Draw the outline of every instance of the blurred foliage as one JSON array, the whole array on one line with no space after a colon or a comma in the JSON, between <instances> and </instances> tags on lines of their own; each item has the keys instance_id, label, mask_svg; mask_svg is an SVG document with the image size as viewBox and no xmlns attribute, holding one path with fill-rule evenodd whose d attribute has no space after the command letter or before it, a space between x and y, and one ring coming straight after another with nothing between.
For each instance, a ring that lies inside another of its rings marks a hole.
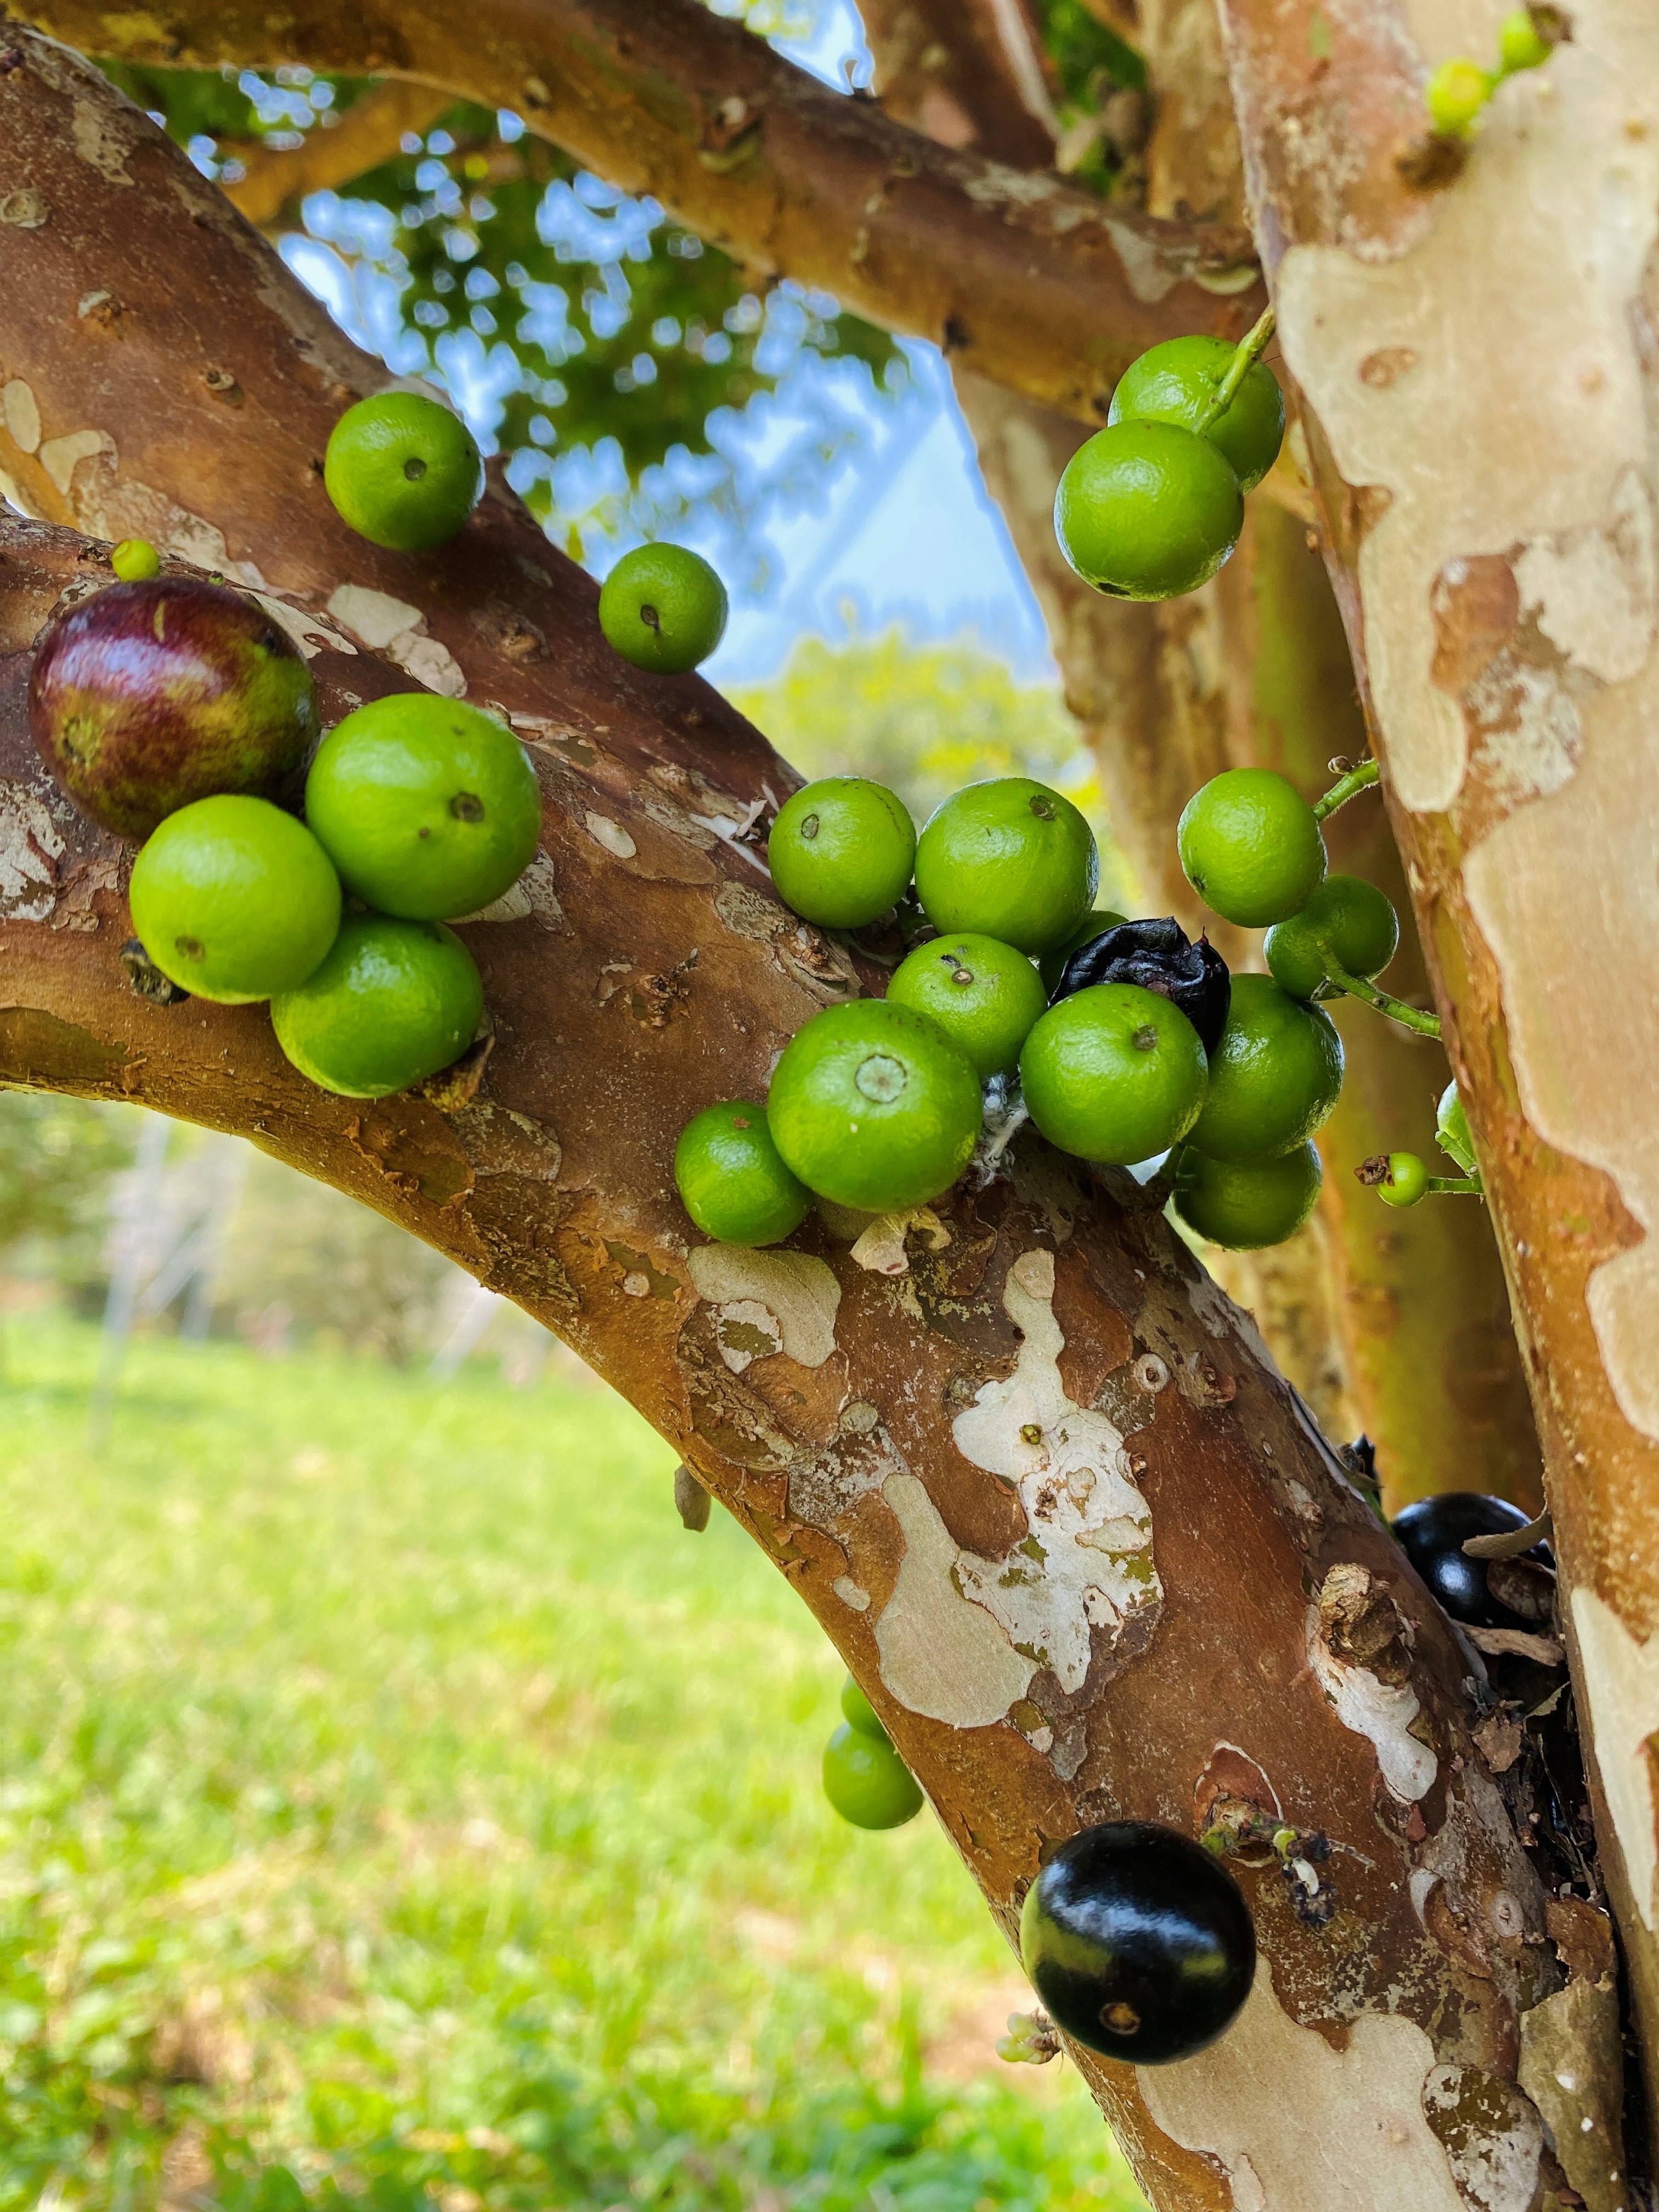
<instances>
[{"instance_id":1,"label":"blurred foliage","mask_svg":"<svg viewBox=\"0 0 1659 2212\"><path fill-rule=\"evenodd\" d=\"M1122 865L1110 835L1093 763L1054 685L1019 684L1005 662L969 641L919 647L890 629L878 637L832 644L811 638L798 643L780 676L767 684L732 689L733 702L763 730L790 763L808 777L850 773L873 777L897 791L919 822L964 783L1010 774L1032 776L1064 791L1089 817L1101 848L1102 904L1123 875Z\"/></svg>"},{"instance_id":2,"label":"blurred foliage","mask_svg":"<svg viewBox=\"0 0 1659 2212\"><path fill-rule=\"evenodd\" d=\"M1145 181L1136 146L1115 137L1107 126L1107 107L1115 94L1126 91L1146 94L1148 76L1142 56L1078 0L1034 0L1041 36L1057 86L1054 101L1064 164L1071 183L1108 195L1134 193Z\"/></svg>"},{"instance_id":3,"label":"blurred foliage","mask_svg":"<svg viewBox=\"0 0 1659 2212\"><path fill-rule=\"evenodd\" d=\"M133 1110L39 1092L0 1088L0 1259L12 1273L47 1276L69 1291L101 1279L101 1254L112 1179L131 1163L138 1118Z\"/></svg>"},{"instance_id":4,"label":"blurred foliage","mask_svg":"<svg viewBox=\"0 0 1659 2212\"><path fill-rule=\"evenodd\" d=\"M446 1389L364 1362L264 1363L235 1345L136 1344L107 1445L85 1444L97 1332L39 1312L15 1318L0 1515L0 2212L1127 2212L1139 2201L1074 2069L1002 2069L991 2045L1023 1988L1004 1942L934 1820L875 1837L838 1822L821 1797L818 1755L838 1712L841 1664L786 1581L726 1514L689 1539L670 1502L674 1451L607 1390L563 1378L516 1394L474 1372Z\"/></svg>"},{"instance_id":5,"label":"blurred foliage","mask_svg":"<svg viewBox=\"0 0 1659 2212\"><path fill-rule=\"evenodd\" d=\"M304 200L305 228L340 258L351 320L399 374L430 374L448 385L484 438L511 455L514 485L580 558L589 535L657 533L682 520L693 501L731 491L731 471L720 466L719 417L773 390L805 356L856 363L881 387L903 381L903 359L892 339L822 296L787 283L757 293L728 256L666 220L656 203L619 193L526 131L520 118L461 103L377 167ZM251 145L295 150L330 129L372 86L289 67L269 74L175 71L100 64L121 88L157 116L207 174L236 176L236 155ZM562 500L553 459L603 449L615 465ZM780 24L805 21L800 8L769 9Z\"/></svg>"}]
</instances>

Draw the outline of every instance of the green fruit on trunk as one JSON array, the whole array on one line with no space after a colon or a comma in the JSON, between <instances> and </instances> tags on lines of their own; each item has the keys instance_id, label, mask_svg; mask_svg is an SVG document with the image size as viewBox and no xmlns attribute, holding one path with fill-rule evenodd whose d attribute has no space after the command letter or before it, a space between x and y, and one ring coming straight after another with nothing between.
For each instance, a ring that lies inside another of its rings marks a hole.
<instances>
[{"instance_id":1,"label":"green fruit on trunk","mask_svg":"<svg viewBox=\"0 0 1659 2212\"><path fill-rule=\"evenodd\" d=\"M1198 1235L1227 1249L1256 1249L1282 1243L1304 1225L1317 1201L1323 1175L1316 1147L1310 1142L1263 1164L1245 1166L1214 1160L1190 1146L1183 1148L1176 1164L1173 1202L1176 1212Z\"/></svg>"},{"instance_id":2,"label":"green fruit on trunk","mask_svg":"<svg viewBox=\"0 0 1659 2212\"><path fill-rule=\"evenodd\" d=\"M775 887L787 905L805 919L824 927L855 929L871 923L896 902L909 884L916 846L915 825L902 801L888 787L867 779L843 776L818 780L791 796L780 811L769 836L768 860Z\"/></svg>"},{"instance_id":3,"label":"green fruit on trunk","mask_svg":"<svg viewBox=\"0 0 1659 2212\"><path fill-rule=\"evenodd\" d=\"M194 996L230 1005L258 1001L303 983L329 953L341 921L341 886L321 845L301 823L266 800L241 794L223 794L201 799L170 815L149 837L135 860L128 894L134 928L155 968Z\"/></svg>"},{"instance_id":4,"label":"green fruit on trunk","mask_svg":"<svg viewBox=\"0 0 1659 2212\"><path fill-rule=\"evenodd\" d=\"M923 1793L890 1742L878 1741L848 1723L834 1730L823 1757L823 1784L831 1806L851 1825L879 1832L905 1824L922 1808Z\"/></svg>"},{"instance_id":5,"label":"green fruit on trunk","mask_svg":"<svg viewBox=\"0 0 1659 2212\"><path fill-rule=\"evenodd\" d=\"M1373 978L1389 964L1399 945L1398 916L1384 894L1367 880L1344 874L1328 874L1301 911L1268 929L1263 949L1272 975L1292 996L1310 1000L1334 967L1366 981Z\"/></svg>"},{"instance_id":6,"label":"green fruit on trunk","mask_svg":"<svg viewBox=\"0 0 1659 2212\"><path fill-rule=\"evenodd\" d=\"M1203 1105L1207 1071L1203 1047L1190 1020L1167 999L1137 985L1112 983L1086 987L1049 1008L1027 1037L1020 1061L1022 1092L1032 1120L1051 1143L1084 1160L1126 1165L1146 1160L1178 1143L1195 1121Z\"/></svg>"},{"instance_id":7,"label":"green fruit on trunk","mask_svg":"<svg viewBox=\"0 0 1659 2212\"><path fill-rule=\"evenodd\" d=\"M291 1064L320 1088L348 1097L377 1097L404 1090L453 1063L474 1041L483 1008L483 988L476 964L460 939L440 923L356 914L344 919L331 951L302 986L273 999L271 1014L277 1041Z\"/></svg>"},{"instance_id":8,"label":"green fruit on trunk","mask_svg":"<svg viewBox=\"0 0 1659 2212\"><path fill-rule=\"evenodd\" d=\"M926 823L916 847L916 895L929 920L942 936L963 930L983 934L1030 955L1041 955L1068 939L1089 910L1098 882L1098 855L1093 833L1077 807L1057 791L1029 778L1007 777L969 784L943 802Z\"/></svg>"},{"instance_id":9,"label":"green fruit on trunk","mask_svg":"<svg viewBox=\"0 0 1659 2212\"><path fill-rule=\"evenodd\" d=\"M611 647L634 665L657 673L684 673L714 653L725 632L728 611L727 593L718 574L708 562L690 549L653 541L634 549L615 563L601 590L599 611L601 628Z\"/></svg>"},{"instance_id":10,"label":"green fruit on trunk","mask_svg":"<svg viewBox=\"0 0 1659 2212\"><path fill-rule=\"evenodd\" d=\"M1216 444L1187 428L1165 422L1122 421L1097 433L1073 455L1060 481L1054 520L1060 548L1073 568L1097 591L1133 600L1161 600L1194 591L1215 574L1234 550L1243 520L1243 495L1233 467Z\"/></svg>"},{"instance_id":11,"label":"green fruit on trunk","mask_svg":"<svg viewBox=\"0 0 1659 2212\"><path fill-rule=\"evenodd\" d=\"M1046 996L1039 974L1026 955L988 936L965 933L934 939L915 948L896 970L888 986L887 1002L908 1006L933 1018L966 1054L981 1079L1013 1072L1028 1032L1046 1009Z\"/></svg>"},{"instance_id":12,"label":"green fruit on trunk","mask_svg":"<svg viewBox=\"0 0 1659 2212\"><path fill-rule=\"evenodd\" d=\"M784 1164L771 1138L764 1109L745 1101L711 1104L686 1124L677 1144L674 1162L675 1180L687 1212L702 1233L725 1243L750 1248L772 1245L788 1237L800 1225L811 1206L811 1194Z\"/></svg>"},{"instance_id":13,"label":"green fruit on trunk","mask_svg":"<svg viewBox=\"0 0 1659 2212\"><path fill-rule=\"evenodd\" d=\"M463 420L436 400L407 390L378 393L355 404L337 420L328 441L324 469L325 486L333 506L349 526L371 542L389 550L411 553L436 550L459 532L483 494L484 474L479 449Z\"/></svg>"},{"instance_id":14,"label":"green fruit on trunk","mask_svg":"<svg viewBox=\"0 0 1659 2212\"><path fill-rule=\"evenodd\" d=\"M861 1000L824 1009L806 1023L786 1048L772 1079L767 1109L771 1136L787 1165L811 1191L840 1205L878 1213L915 1207L936 1197L958 1179L972 1155L983 1119L980 1084L969 1060L933 1021L912 1010L882 1000Z\"/></svg>"},{"instance_id":15,"label":"green fruit on trunk","mask_svg":"<svg viewBox=\"0 0 1659 2212\"><path fill-rule=\"evenodd\" d=\"M1269 769L1249 768L1227 770L1212 779L1188 802L1177 826L1177 845L1184 872L1193 887L1215 913L1241 927L1256 927L1285 921L1304 908L1326 875L1327 859L1320 828L1311 806L1285 778Z\"/></svg>"},{"instance_id":16,"label":"green fruit on trunk","mask_svg":"<svg viewBox=\"0 0 1659 2212\"><path fill-rule=\"evenodd\" d=\"M1282 445L1285 422L1283 394L1271 370L1259 360L1249 366L1225 412L1206 428L1202 428L1237 350L1227 340L1196 333L1163 342L1139 357L1127 370L1114 391L1108 422L1153 421L1174 424L1206 438L1227 459L1245 493L1255 488L1272 468Z\"/></svg>"},{"instance_id":17,"label":"green fruit on trunk","mask_svg":"<svg viewBox=\"0 0 1659 2212\"><path fill-rule=\"evenodd\" d=\"M350 713L326 735L307 777L307 817L352 893L381 913L411 920L447 920L476 914L507 891L536 853L541 821L539 786L524 747L502 722L459 702L419 692L384 696Z\"/></svg>"},{"instance_id":18,"label":"green fruit on trunk","mask_svg":"<svg viewBox=\"0 0 1659 2212\"><path fill-rule=\"evenodd\" d=\"M1340 1091L1344 1065L1342 1042L1334 1024L1321 1009L1291 996L1271 977L1243 973L1233 976L1227 1021L1208 1064L1208 1083L1201 1113L1187 1134L1192 1146L1215 1158L1245 1166L1273 1158L1306 1142L1328 1118Z\"/></svg>"}]
</instances>

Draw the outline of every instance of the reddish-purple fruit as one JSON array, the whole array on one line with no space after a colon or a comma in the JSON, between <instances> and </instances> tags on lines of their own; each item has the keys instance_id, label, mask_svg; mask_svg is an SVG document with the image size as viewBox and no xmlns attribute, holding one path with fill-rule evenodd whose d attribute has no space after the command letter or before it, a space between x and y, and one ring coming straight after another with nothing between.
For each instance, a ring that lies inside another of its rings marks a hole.
<instances>
[{"instance_id":1,"label":"reddish-purple fruit","mask_svg":"<svg viewBox=\"0 0 1659 2212\"><path fill-rule=\"evenodd\" d=\"M319 729L316 693L302 654L263 610L237 592L188 579L157 579L112 586L68 611L50 628L38 649L28 693L31 730L42 758L70 798L100 825L131 840L143 840L168 815L200 799L225 793L283 798L293 788Z\"/></svg>"}]
</instances>

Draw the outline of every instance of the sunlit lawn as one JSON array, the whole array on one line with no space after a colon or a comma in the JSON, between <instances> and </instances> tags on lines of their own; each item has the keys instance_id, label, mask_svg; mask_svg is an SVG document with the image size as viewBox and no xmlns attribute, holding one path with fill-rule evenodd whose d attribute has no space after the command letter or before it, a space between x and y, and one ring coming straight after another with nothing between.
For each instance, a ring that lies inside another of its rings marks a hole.
<instances>
[{"instance_id":1,"label":"sunlit lawn","mask_svg":"<svg viewBox=\"0 0 1659 2212\"><path fill-rule=\"evenodd\" d=\"M1139 2203L1076 2076L1002 2069L990 2043L1021 1987L964 1875L927 1814L896 1836L857 1834L828 1811L815 1775L841 1677L832 1653L784 1583L721 1514L702 1537L682 1531L671 1503L672 1454L617 1401L578 1376L514 1392L482 1365L445 1389L376 1364L140 1341L107 1445L87 1449L95 1333L49 1313L9 1318L0 1415L0 2206L301 2208L734 2208L985 2212L1008 2205L1123 2212Z\"/></svg>"}]
</instances>

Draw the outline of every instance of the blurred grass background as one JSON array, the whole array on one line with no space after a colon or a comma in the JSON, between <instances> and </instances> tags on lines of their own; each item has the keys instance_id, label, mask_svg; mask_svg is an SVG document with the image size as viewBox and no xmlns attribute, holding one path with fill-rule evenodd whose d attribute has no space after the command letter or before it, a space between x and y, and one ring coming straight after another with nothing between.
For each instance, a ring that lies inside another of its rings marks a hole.
<instances>
[{"instance_id":1,"label":"blurred grass background","mask_svg":"<svg viewBox=\"0 0 1659 2212\"><path fill-rule=\"evenodd\" d=\"M841 1668L810 1616L726 1516L692 1537L672 1508L672 1454L628 1408L562 1353L516 1390L483 1356L444 1386L384 1359L142 1335L133 1343L107 1443L87 1447L97 1329L40 1302L9 1314L0 1554L0 2206L482 2212L483 2208L871 2212L1126 2211L1140 2202L1075 2075L1002 2067L991 2048L1006 2011L1029 2000L967 1877L929 1815L888 1837L847 1828L821 1798L817 1758L835 1718Z\"/></svg>"}]
</instances>

